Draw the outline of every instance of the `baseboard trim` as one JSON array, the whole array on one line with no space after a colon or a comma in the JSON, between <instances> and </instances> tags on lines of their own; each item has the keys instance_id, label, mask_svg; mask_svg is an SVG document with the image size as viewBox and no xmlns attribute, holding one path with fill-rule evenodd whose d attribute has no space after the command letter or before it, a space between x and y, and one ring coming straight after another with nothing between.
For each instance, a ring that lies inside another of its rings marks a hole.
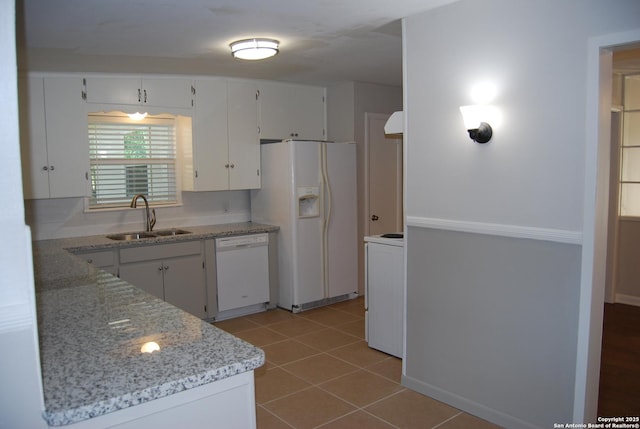
<instances>
[{"instance_id":1,"label":"baseboard trim","mask_svg":"<svg viewBox=\"0 0 640 429\"><path fill-rule=\"evenodd\" d=\"M636 306L640 307L640 297L631 295L620 294L616 294L615 297L615 303L627 304L628 305Z\"/></svg>"},{"instance_id":2,"label":"baseboard trim","mask_svg":"<svg viewBox=\"0 0 640 429\"><path fill-rule=\"evenodd\" d=\"M403 374L402 377L402 385L425 395L480 418L506 428L517 429L540 429L540 427L496 410L490 408L478 403L444 390Z\"/></svg>"},{"instance_id":3,"label":"baseboard trim","mask_svg":"<svg viewBox=\"0 0 640 429\"><path fill-rule=\"evenodd\" d=\"M406 221L406 225L410 227L430 228L437 229L507 237L531 239L569 244L581 245L583 240L583 235L581 231L577 231L530 227L512 225L442 219L411 216L407 216Z\"/></svg>"}]
</instances>

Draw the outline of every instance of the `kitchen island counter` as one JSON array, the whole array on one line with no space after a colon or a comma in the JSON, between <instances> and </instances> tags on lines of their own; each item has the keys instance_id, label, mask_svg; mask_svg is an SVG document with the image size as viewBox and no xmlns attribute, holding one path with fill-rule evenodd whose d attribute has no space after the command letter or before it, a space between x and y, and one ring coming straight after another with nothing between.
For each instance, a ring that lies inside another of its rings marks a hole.
<instances>
[{"instance_id":1,"label":"kitchen island counter","mask_svg":"<svg viewBox=\"0 0 640 429\"><path fill-rule=\"evenodd\" d=\"M45 407L44 418L50 426L65 425L83 421L199 387L251 371L264 363L263 351L151 295L120 279L94 267L66 251L112 246L97 236L34 242L34 259L41 362ZM248 223L244 229L237 225L189 228L195 235L214 236L248 233L271 228ZM144 353L140 350L145 345L160 348L152 353Z\"/></svg>"}]
</instances>

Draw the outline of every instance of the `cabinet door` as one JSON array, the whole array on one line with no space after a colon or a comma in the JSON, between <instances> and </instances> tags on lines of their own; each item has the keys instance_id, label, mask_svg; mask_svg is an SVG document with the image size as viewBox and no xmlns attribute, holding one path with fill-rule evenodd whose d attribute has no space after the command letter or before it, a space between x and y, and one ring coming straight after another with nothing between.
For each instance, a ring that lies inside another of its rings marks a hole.
<instances>
[{"instance_id":1,"label":"cabinet door","mask_svg":"<svg viewBox=\"0 0 640 429\"><path fill-rule=\"evenodd\" d=\"M24 199L49 198L49 179L46 140L44 92L44 82L42 77L24 77L19 80L20 134Z\"/></svg>"},{"instance_id":2,"label":"cabinet door","mask_svg":"<svg viewBox=\"0 0 640 429\"><path fill-rule=\"evenodd\" d=\"M112 274L116 274L116 260L117 260L115 251L111 250L107 250L103 251L87 252L77 254L78 256L87 261L87 263L91 264L99 268Z\"/></svg>"},{"instance_id":3,"label":"cabinet door","mask_svg":"<svg viewBox=\"0 0 640 429\"><path fill-rule=\"evenodd\" d=\"M156 260L147 261L124 264L120 264L119 269L119 277L124 280L135 286L160 299L164 300L163 277L163 265L162 261Z\"/></svg>"},{"instance_id":4,"label":"cabinet door","mask_svg":"<svg viewBox=\"0 0 640 429\"><path fill-rule=\"evenodd\" d=\"M324 129L325 118L324 95L324 89L320 87L314 87L269 82L260 85L259 107L260 127L260 139L291 139L324 140L325 136Z\"/></svg>"},{"instance_id":5,"label":"cabinet door","mask_svg":"<svg viewBox=\"0 0 640 429\"><path fill-rule=\"evenodd\" d=\"M203 260L201 255L194 255L192 256L168 259L163 262L164 270L164 299L169 303L187 312L200 318L206 318L205 305L206 301Z\"/></svg>"},{"instance_id":6,"label":"cabinet door","mask_svg":"<svg viewBox=\"0 0 640 429\"><path fill-rule=\"evenodd\" d=\"M291 99L290 104L293 108L290 114L292 131L296 134L295 138L303 140L325 140L325 113L324 88L316 87L296 87L290 94Z\"/></svg>"},{"instance_id":7,"label":"cabinet door","mask_svg":"<svg viewBox=\"0 0 640 429\"><path fill-rule=\"evenodd\" d=\"M139 77L89 77L85 79L86 87L86 102L91 103L139 105L142 101L141 80Z\"/></svg>"},{"instance_id":8,"label":"cabinet door","mask_svg":"<svg viewBox=\"0 0 640 429\"><path fill-rule=\"evenodd\" d=\"M53 77L44 79L45 107L47 150L49 169L50 198L76 197L88 195L89 158L87 128L87 119L82 98L82 79L77 77Z\"/></svg>"},{"instance_id":9,"label":"cabinet door","mask_svg":"<svg viewBox=\"0 0 640 429\"><path fill-rule=\"evenodd\" d=\"M258 126L257 87L254 83L229 82L227 88L228 132L229 168L229 190L252 189L260 188L260 144L257 130Z\"/></svg>"},{"instance_id":10,"label":"cabinet door","mask_svg":"<svg viewBox=\"0 0 640 429\"><path fill-rule=\"evenodd\" d=\"M219 79L207 79L194 82L196 90L196 103L192 124L192 160L191 177L185 178L184 189L194 191L228 190L228 170L226 166L228 162L227 107L227 92L226 81ZM187 155L184 160L189 164Z\"/></svg>"},{"instance_id":11,"label":"cabinet door","mask_svg":"<svg viewBox=\"0 0 640 429\"><path fill-rule=\"evenodd\" d=\"M142 104L151 106L172 107L191 109L193 105L192 82L190 79L173 78L142 78Z\"/></svg>"}]
</instances>

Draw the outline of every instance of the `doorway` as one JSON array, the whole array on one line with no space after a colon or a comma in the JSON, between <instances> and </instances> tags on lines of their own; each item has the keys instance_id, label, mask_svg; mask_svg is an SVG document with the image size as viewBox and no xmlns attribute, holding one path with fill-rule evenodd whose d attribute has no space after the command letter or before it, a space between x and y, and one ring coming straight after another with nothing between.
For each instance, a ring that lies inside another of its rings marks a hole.
<instances>
[{"instance_id":1,"label":"doorway","mask_svg":"<svg viewBox=\"0 0 640 429\"><path fill-rule=\"evenodd\" d=\"M391 115L378 113L365 113L365 227L364 236L403 231L403 198L402 181L403 173L402 168L403 162L402 137L385 135L384 126Z\"/></svg>"},{"instance_id":2,"label":"doorway","mask_svg":"<svg viewBox=\"0 0 640 429\"><path fill-rule=\"evenodd\" d=\"M635 150L634 141L628 141L630 136L624 137L624 111L633 112L640 103L640 96L631 96L635 89L630 80L635 82L640 70L640 48L632 44L618 47L612 52L612 101L610 131L610 152L609 201L607 239L606 276L604 301L603 336L600 360L600 374L598 396L598 416L604 417L637 415L637 405L640 401L640 344L635 340L640 333L640 295L637 287L640 276L636 261L640 252L640 243L636 239L640 231L640 224L637 217L638 209L628 198L629 193L622 188L635 185L635 174L640 173L632 161ZM637 106L633 103L637 97Z\"/></svg>"},{"instance_id":3,"label":"doorway","mask_svg":"<svg viewBox=\"0 0 640 429\"><path fill-rule=\"evenodd\" d=\"M582 266L581 297L579 307L578 334L574 415L575 421L596 421L597 415L600 367L602 348L602 324L604 316L604 301L606 277L607 229L609 190L611 112L613 66L612 55L614 51L627 49L640 46L640 29L590 38L588 42L586 148L583 243L582 248Z\"/></svg>"}]
</instances>

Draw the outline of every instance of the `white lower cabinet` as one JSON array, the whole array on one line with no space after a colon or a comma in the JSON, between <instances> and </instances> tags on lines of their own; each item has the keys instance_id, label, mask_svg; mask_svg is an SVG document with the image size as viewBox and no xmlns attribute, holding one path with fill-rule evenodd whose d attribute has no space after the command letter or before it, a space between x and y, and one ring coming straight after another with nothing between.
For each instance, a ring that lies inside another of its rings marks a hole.
<instances>
[{"instance_id":1,"label":"white lower cabinet","mask_svg":"<svg viewBox=\"0 0 640 429\"><path fill-rule=\"evenodd\" d=\"M89 263L96 267L115 275L117 272L117 250L104 250L106 251L82 252L76 255L80 257Z\"/></svg>"},{"instance_id":2,"label":"white lower cabinet","mask_svg":"<svg viewBox=\"0 0 640 429\"><path fill-rule=\"evenodd\" d=\"M184 242L120 249L120 262L118 272L120 278L173 305L189 313L201 318L206 318L206 299L204 262L201 241L195 241Z\"/></svg>"}]
</instances>

